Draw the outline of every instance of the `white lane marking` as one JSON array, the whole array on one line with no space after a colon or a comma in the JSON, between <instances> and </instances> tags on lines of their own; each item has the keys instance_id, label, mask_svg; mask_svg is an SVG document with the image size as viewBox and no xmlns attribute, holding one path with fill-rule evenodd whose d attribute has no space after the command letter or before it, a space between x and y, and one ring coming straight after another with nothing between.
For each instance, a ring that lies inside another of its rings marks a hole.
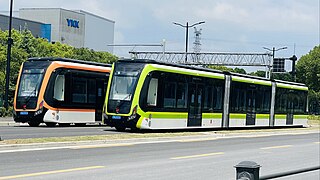
<instances>
[{"instance_id":1,"label":"white lane marking","mask_svg":"<svg viewBox=\"0 0 320 180\"><path fill-rule=\"evenodd\" d=\"M259 148L263 150L273 149L286 148L292 147L292 145L284 145L280 146L275 146L267 147Z\"/></svg>"},{"instance_id":2,"label":"white lane marking","mask_svg":"<svg viewBox=\"0 0 320 180\"><path fill-rule=\"evenodd\" d=\"M217 152L213 153L199 154L196 155L182 156L170 158L170 159L174 160L183 159L193 158L204 157L208 156L221 155L225 153L223 152Z\"/></svg>"},{"instance_id":3,"label":"white lane marking","mask_svg":"<svg viewBox=\"0 0 320 180\"><path fill-rule=\"evenodd\" d=\"M45 175L55 174L59 173L63 173L77 171L90 170L92 169L103 168L106 166L91 166L87 167L82 167L78 168L66 169L50 171L41 172L25 174L16 175L8 176L4 176L0 177L0 180L4 180L20 178L31 177Z\"/></svg>"}]
</instances>

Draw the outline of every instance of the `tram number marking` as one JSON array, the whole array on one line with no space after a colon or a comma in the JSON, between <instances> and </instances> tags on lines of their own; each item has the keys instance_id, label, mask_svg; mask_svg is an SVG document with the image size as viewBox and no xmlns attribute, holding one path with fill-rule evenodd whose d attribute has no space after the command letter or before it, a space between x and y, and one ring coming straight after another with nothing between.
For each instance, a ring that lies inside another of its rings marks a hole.
<instances>
[{"instance_id":1,"label":"tram number marking","mask_svg":"<svg viewBox=\"0 0 320 180\"><path fill-rule=\"evenodd\" d=\"M117 120L121 119L121 116L112 116L112 119L117 119Z\"/></svg>"},{"instance_id":2,"label":"tram number marking","mask_svg":"<svg viewBox=\"0 0 320 180\"><path fill-rule=\"evenodd\" d=\"M28 112L20 112L20 115L28 115Z\"/></svg>"}]
</instances>

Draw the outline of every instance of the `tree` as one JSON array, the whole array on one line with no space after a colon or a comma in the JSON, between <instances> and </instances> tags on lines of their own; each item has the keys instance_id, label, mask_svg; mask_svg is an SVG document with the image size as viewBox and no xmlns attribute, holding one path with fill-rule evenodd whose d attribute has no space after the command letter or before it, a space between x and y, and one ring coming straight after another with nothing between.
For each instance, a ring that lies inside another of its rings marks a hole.
<instances>
[{"instance_id":1,"label":"tree","mask_svg":"<svg viewBox=\"0 0 320 180\"><path fill-rule=\"evenodd\" d=\"M263 71L259 70L259 71L249 73L251 74L249 75L261 77L265 77L265 71Z\"/></svg>"},{"instance_id":2,"label":"tree","mask_svg":"<svg viewBox=\"0 0 320 180\"><path fill-rule=\"evenodd\" d=\"M301 57L297 63L296 67L297 75L297 81L303 83L304 83L308 86L309 90L309 96L308 94L309 102L309 112L313 114L320 114L320 45L316 46L315 46L313 50L312 50L307 54Z\"/></svg>"},{"instance_id":3,"label":"tree","mask_svg":"<svg viewBox=\"0 0 320 180\"><path fill-rule=\"evenodd\" d=\"M307 54L301 57L297 63L296 67L297 75L297 81L303 83L305 83L308 87L316 92L320 92L320 45L316 46L315 46L313 50L312 50Z\"/></svg>"},{"instance_id":4,"label":"tree","mask_svg":"<svg viewBox=\"0 0 320 180\"><path fill-rule=\"evenodd\" d=\"M237 68L237 66L235 69L226 67L226 66L213 65L209 65L208 68L214 69L222 71L232 72L237 73L243 74L247 74L245 70L241 68Z\"/></svg>"}]
</instances>

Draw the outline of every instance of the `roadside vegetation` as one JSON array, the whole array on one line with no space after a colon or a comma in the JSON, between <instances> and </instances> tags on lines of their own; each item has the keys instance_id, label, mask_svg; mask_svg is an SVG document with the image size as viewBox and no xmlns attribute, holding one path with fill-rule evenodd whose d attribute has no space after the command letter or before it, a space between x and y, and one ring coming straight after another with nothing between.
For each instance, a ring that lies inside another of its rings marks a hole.
<instances>
[{"instance_id":1,"label":"roadside vegetation","mask_svg":"<svg viewBox=\"0 0 320 180\"><path fill-rule=\"evenodd\" d=\"M318 127L320 131L320 115L316 116L317 115L309 115L308 118L308 124L311 126L318 126Z\"/></svg>"},{"instance_id":2,"label":"roadside vegetation","mask_svg":"<svg viewBox=\"0 0 320 180\"><path fill-rule=\"evenodd\" d=\"M58 137L38 138L22 139L18 139L6 140L0 141L0 144L21 144L40 143L44 143L65 142L70 142L91 141L108 141L115 140L136 139L150 138L171 137L179 137L183 136L200 135L200 133L198 132L169 132L167 133L134 133L122 134L102 135L82 136L78 136Z\"/></svg>"}]
</instances>

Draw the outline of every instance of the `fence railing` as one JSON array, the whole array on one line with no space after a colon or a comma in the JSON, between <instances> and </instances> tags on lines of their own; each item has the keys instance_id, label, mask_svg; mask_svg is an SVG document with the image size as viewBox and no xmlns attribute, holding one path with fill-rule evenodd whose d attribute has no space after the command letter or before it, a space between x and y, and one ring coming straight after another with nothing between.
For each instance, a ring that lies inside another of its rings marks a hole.
<instances>
[{"instance_id":1,"label":"fence railing","mask_svg":"<svg viewBox=\"0 0 320 180\"><path fill-rule=\"evenodd\" d=\"M260 169L261 166L255 162L251 161L243 161L239 163L240 164L234 166L236 169L236 180L264 180L278 178L293 175L301 173L309 172L311 171L320 170L320 165L316 166L298 169L284 172L281 172L273 174L262 176L260 177L259 173Z\"/></svg>"}]
</instances>

